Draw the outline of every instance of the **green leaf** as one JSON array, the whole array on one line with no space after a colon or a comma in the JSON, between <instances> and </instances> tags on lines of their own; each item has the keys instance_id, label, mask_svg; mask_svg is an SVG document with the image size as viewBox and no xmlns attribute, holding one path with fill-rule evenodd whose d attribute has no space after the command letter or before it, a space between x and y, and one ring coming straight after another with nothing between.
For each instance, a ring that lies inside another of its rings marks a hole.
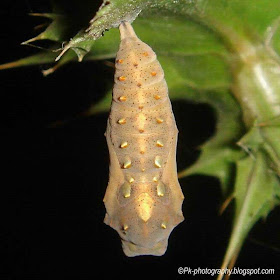
<instances>
[{"instance_id":1,"label":"green leaf","mask_svg":"<svg viewBox=\"0 0 280 280\"><path fill-rule=\"evenodd\" d=\"M104 0L100 8L94 17L90 22L90 26L84 31L79 32L74 38L70 40L56 60L59 60L64 53L71 48L77 52L78 57L80 62L82 60L85 54L89 52L94 41L100 38L106 30L108 30L114 27L118 27L121 22L125 20L131 22L134 20L141 11L150 1L132 0L125 1L121 0L117 0L107 1Z\"/></svg>"},{"instance_id":2,"label":"green leaf","mask_svg":"<svg viewBox=\"0 0 280 280\"><path fill-rule=\"evenodd\" d=\"M267 167L267 159L265 154L262 150L256 154L256 158L248 156L243 159L238 161L237 168L237 176L234 189L234 194L236 206L233 228L226 254L221 268L224 269L230 265L232 267L234 262L247 235L250 230L256 222L258 220L267 216L277 203L275 189L279 187L279 179ZM217 280L222 279L222 275L220 275Z\"/></svg>"},{"instance_id":3,"label":"green leaf","mask_svg":"<svg viewBox=\"0 0 280 280\"><path fill-rule=\"evenodd\" d=\"M40 40L49 40L58 42L62 42L62 40L66 40L69 36L70 35L67 31L69 27L70 23L66 16L61 15L52 13L44 13L40 14L36 13L33 13L32 16L35 16L47 18L51 20L52 21L51 23L43 32L36 36L22 43L23 44L29 44L32 42Z\"/></svg>"},{"instance_id":4,"label":"green leaf","mask_svg":"<svg viewBox=\"0 0 280 280\"><path fill-rule=\"evenodd\" d=\"M244 156L244 152L237 148L236 143L244 132L244 126L241 120L241 112L235 101L228 92L218 92L220 93L205 94L204 101L212 105L216 113L216 131L212 138L205 143L202 147L202 151L198 160L191 166L182 171L178 174L179 178L194 174L202 174L211 176L215 176L219 178L224 196L230 193L235 166L235 162L243 156Z\"/></svg>"},{"instance_id":5,"label":"green leaf","mask_svg":"<svg viewBox=\"0 0 280 280\"><path fill-rule=\"evenodd\" d=\"M166 59L170 58L167 63L176 61L180 63L181 71L188 71L190 77L188 78L194 87L201 87L205 84L205 80L214 85L207 85L203 88L218 87L229 87L230 81L230 77L227 66L225 62L225 58L228 54L220 39L207 28L199 24L183 18L171 15L163 17L140 17L136 19L133 25L137 33L141 39L151 45L158 55ZM91 50L85 57L85 60L107 59L115 57L119 44L119 31L116 29L112 29L106 32L103 37L96 41L91 40L86 42ZM32 66L32 64L50 63L54 62L54 57L47 52L43 62L40 58L44 56L44 52L41 52L40 56L36 56L31 57L23 64L19 62L14 62L13 65L20 66L27 66L29 61ZM75 47L75 52L78 52L82 58L86 51L82 48ZM70 61L70 58L60 62L60 66ZM178 42L183 36L187 37L179 45ZM202 69L196 72L195 77L192 68ZM71 55L71 60L76 60L75 56ZM174 34L171 39L169 34ZM194 75L194 81L191 80ZM180 61L183 57L183 62Z\"/></svg>"},{"instance_id":6,"label":"green leaf","mask_svg":"<svg viewBox=\"0 0 280 280\"><path fill-rule=\"evenodd\" d=\"M266 122L267 123L257 124L248 131L242 138L238 143L246 152L252 156L256 156L255 155L261 147L266 151L269 156L270 160L269 166L280 176L280 145L279 141L280 137L280 127L277 123L279 118L275 118Z\"/></svg>"},{"instance_id":7,"label":"green leaf","mask_svg":"<svg viewBox=\"0 0 280 280\"><path fill-rule=\"evenodd\" d=\"M87 25L92 16L94 12L98 7L98 3L94 1L86 0L81 1L73 0L63 0L55 1L57 0L52 0L52 13L33 13L30 15L34 16L46 18L51 21L48 27L41 33L33 38L26 41L22 44L28 44L35 41L42 40L49 40L62 43L62 42L67 41L72 37L82 28Z\"/></svg>"}]
</instances>

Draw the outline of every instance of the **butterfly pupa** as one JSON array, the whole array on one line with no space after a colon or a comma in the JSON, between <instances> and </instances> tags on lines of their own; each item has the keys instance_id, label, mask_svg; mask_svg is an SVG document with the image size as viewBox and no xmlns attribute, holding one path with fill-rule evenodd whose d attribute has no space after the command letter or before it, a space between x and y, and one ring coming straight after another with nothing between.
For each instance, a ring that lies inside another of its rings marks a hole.
<instances>
[{"instance_id":1,"label":"butterfly pupa","mask_svg":"<svg viewBox=\"0 0 280 280\"><path fill-rule=\"evenodd\" d=\"M162 255L166 252L169 236L174 227L181 223L184 219L181 209L184 197L177 177L176 154L177 138L178 132L173 114L163 70L153 50L137 37L130 23L124 22L119 26L121 38L120 46L116 58L116 69L114 79L113 95L110 114L108 119L106 135L110 158L109 182L104 199L106 211L104 222L116 230L122 239L123 251L127 256L148 255Z\"/></svg>"}]
</instances>

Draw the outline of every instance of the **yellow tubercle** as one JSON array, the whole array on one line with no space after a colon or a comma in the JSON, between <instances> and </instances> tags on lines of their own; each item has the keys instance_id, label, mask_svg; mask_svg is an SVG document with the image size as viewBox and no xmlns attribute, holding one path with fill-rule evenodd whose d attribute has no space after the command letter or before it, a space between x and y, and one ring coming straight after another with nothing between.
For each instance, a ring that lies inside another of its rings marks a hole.
<instances>
[{"instance_id":1,"label":"yellow tubercle","mask_svg":"<svg viewBox=\"0 0 280 280\"><path fill-rule=\"evenodd\" d=\"M121 148L125 148L128 147L128 142L124 141L126 142L122 142L120 146Z\"/></svg>"},{"instance_id":2,"label":"yellow tubercle","mask_svg":"<svg viewBox=\"0 0 280 280\"><path fill-rule=\"evenodd\" d=\"M159 140L158 139L156 143L157 147L163 147L164 146L162 142Z\"/></svg>"},{"instance_id":3,"label":"yellow tubercle","mask_svg":"<svg viewBox=\"0 0 280 280\"><path fill-rule=\"evenodd\" d=\"M157 168L161 168L162 166L162 161L160 157L161 156L156 156L155 159L154 163Z\"/></svg>"},{"instance_id":4,"label":"yellow tubercle","mask_svg":"<svg viewBox=\"0 0 280 280\"><path fill-rule=\"evenodd\" d=\"M121 96L117 99L119 99L119 101L124 102L128 99L127 98L126 96Z\"/></svg>"},{"instance_id":5,"label":"yellow tubercle","mask_svg":"<svg viewBox=\"0 0 280 280\"><path fill-rule=\"evenodd\" d=\"M126 119L124 118L122 118L118 120L118 124L125 124L126 123Z\"/></svg>"},{"instance_id":6,"label":"yellow tubercle","mask_svg":"<svg viewBox=\"0 0 280 280\"><path fill-rule=\"evenodd\" d=\"M130 159L128 159L124 162L123 167L125 169L127 169L131 167L131 163L132 164Z\"/></svg>"},{"instance_id":7,"label":"yellow tubercle","mask_svg":"<svg viewBox=\"0 0 280 280\"><path fill-rule=\"evenodd\" d=\"M163 119L159 118L156 118L157 123L161 124L162 122L163 124Z\"/></svg>"},{"instance_id":8,"label":"yellow tubercle","mask_svg":"<svg viewBox=\"0 0 280 280\"><path fill-rule=\"evenodd\" d=\"M162 182L158 182L160 183L157 185L157 194L159 197L163 197L165 194L165 187L163 183Z\"/></svg>"}]
</instances>

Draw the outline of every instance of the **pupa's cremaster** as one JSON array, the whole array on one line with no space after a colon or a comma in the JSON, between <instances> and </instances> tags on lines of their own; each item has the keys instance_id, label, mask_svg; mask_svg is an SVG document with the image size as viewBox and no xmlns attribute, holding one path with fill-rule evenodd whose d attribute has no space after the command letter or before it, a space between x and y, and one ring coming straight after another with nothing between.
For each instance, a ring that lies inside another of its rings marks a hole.
<instances>
[{"instance_id":1,"label":"pupa's cremaster","mask_svg":"<svg viewBox=\"0 0 280 280\"><path fill-rule=\"evenodd\" d=\"M168 90L163 71L157 59L156 55L151 48L137 37L131 25L127 21L120 24L121 41L116 60L115 82L113 90L113 98L106 132L106 136L110 157L110 177L104 200L107 211L104 222L116 230L122 239L123 251L127 256L148 255L163 255L167 248L168 238L174 227L184 220L181 209L184 197L177 178L176 153L177 137L178 133L168 94Z\"/></svg>"}]
</instances>

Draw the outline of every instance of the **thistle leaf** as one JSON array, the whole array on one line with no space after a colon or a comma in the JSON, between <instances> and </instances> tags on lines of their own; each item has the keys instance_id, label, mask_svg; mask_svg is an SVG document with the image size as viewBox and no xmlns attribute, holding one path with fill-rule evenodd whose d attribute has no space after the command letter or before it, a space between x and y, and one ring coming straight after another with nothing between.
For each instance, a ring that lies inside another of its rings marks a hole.
<instances>
[{"instance_id":1,"label":"thistle leaf","mask_svg":"<svg viewBox=\"0 0 280 280\"><path fill-rule=\"evenodd\" d=\"M238 161L237 166L237 175L234 189L235 205L236 203L235 214L232 232L228 246L221 269L226 269L229 265L231 269L235 260L248 233L259 218L265 218L279 201L276 197L275 189L279 188L279 179L267 167L268 165L266 156L263 151L259 151L255 158L248 156ZM218 276L218 280L222 279L222 274Z\"/></svg>"}]
</instances>

